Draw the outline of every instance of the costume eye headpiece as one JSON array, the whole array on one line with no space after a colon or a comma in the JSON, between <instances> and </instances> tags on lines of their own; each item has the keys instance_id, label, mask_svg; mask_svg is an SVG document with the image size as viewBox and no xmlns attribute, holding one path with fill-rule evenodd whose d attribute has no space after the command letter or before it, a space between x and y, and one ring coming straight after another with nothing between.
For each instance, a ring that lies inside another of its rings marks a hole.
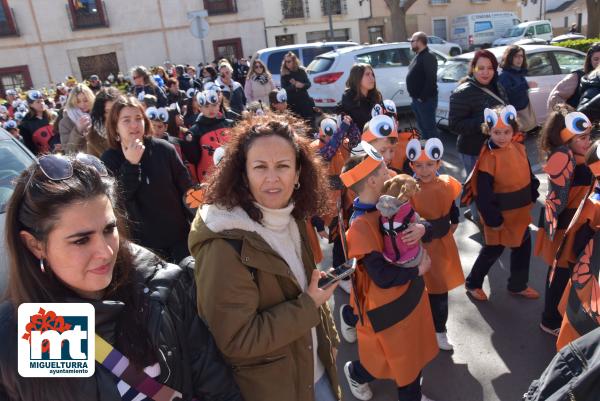
<instances>
[{"instance_id":1,"label":"costume eye headpiece","mask_svg":"<svg viewBox=\"0 0 600 401\"><path fill-rule=\"evenodd\" d=\"M387 99L383 101L383 105L387 113L392 114L396 114L397 112L396 106L394 102L395 101L389 100L391 99Z\"/></svg>"},{"instance_id":2,"label":"costume eye headpiece","mask_svg":"<svg viewBox=\"0 0 600 401\"><path fill-rule=\"evenodd\" d=\"M375 104L373 108L372 109L371 114L372 118L384 114L383 107L381 104Z\"/></svg>"},{"instance_id":3,"label":"costume eye headpiece","mask_svg":"<svg viewBox=\"0 0 600 401\"><path fill-rule=\"evenodd\" d=\"M205 91L212 90L218 93L221 93L222 91L222 87L217 84L213 82L208 82L203 85L203 90Z\"/></svg>"},{"instance_id":4,"label":"costume eye headpiece","mask_svg":"<svg viewBox=\"0 0 600 401\"><path fill-rule=\"evenodd\" d=\"M398 134L396 129L395 124L392 118L386 115L382 114L375 117L370 120L365 126L362 136L362 140L370 142L376 139L382 138L386 138L390 137L397 138Z\"/></svg>"},{"instance_id":5,"label":"costume eye headpiece","mask_svg":"<svg viewBox=\"0 0 600 401\"><path fill-rule=\"evenodd\" d=\"M564 117L565 121L565 128L562 129L560 135L564 143L566 143L576 136L588 133L592 125L590 121L586 115L580 112L570 112Z\"/></svg>"},{"instance_id":6,"label":"costume eye headpiece","mask_svg":"<svg viewBox=\"0 0 600 401\"><path fill-rule=\"evenodd\" d=\"M149 119L155 121L160 121L164 123L167 123L169 119L169 115L167 109L163 108L150 107L146 110L146 114Z\"/></svg>"},{"instance_id":7,"label":"costume eye headpiece","mask_svg":"<svg viewBox=\"0 0 600 401\"><path fill-rule=\"evenodd\" d=\"M197 92L196 88L189 88L186 92L186 96L187 98L191 98L195 96Z\"/></svg>"},{"instance_id":8,"label":"costume eye headpiece","mask_svg":"<svg viewBox=\"0 0 600 401\"><path fill-rule=\"evenodd\" d=\"M27 95L30 101L42 100L43 98L42 92L38 90L30 90Z\"/></svg>"},{"instance_id":9,"label":"costume eye headpiece","mask_svg":"<svg viewBox=\"0 0 600 401\"><path fill-rule=\"evenodd\" d=\"M278 91L276 98L278 103L282 103L287 102L287 93L285 89L282 89Z\"/></svg>"},{"instance_id":10,"label":"costume eye headpiece","mask_svg":"<svg viewBox=\"0 0 600 401\"><path fill-rule=\"evenodd\" d=\"M327 136L331 136L337 131L338 127L337 123L334 119L330 118L326 118L321 121L320 126L320 130L323 134Z\"/></svg>"},{"instance_id":11,"label":"costume eye headpiece","mask_svg":"<svg viewBox=\"0 0 600 401\"><path fill-rule=\"evenodd\" d=\"M512 123L516 121L517 115L516 109L511 105L507 105L501 109L499 114L494 109L484 108L484 120L490 129L498 127L501 128L510 127Z\"/></svg>"},{"instance_id":12,"label":"costume eye headpiece","mask_svg":"<svg viewBox=\"0 0 600 401\"><path fill-rule=\"evenodd\" d=\"M9 129L15 129L17 128L17 124L16 121L12 120L9 120L4 123L4 128L8 130Z\"/></svg>"},{"instance_id":13,"label":"costume eye headpiece","mask_svg":"<svg viewBox=\"0 0 600 401\"><path fill-rule=\"evenodd\" d=\"M443 143L437 138L432 138L426 141L421 141L415 138L409 141L406 148L406 156L411 162L432 160L433 161L441 161L444 151Z\"/></svg>"}]
</instances>

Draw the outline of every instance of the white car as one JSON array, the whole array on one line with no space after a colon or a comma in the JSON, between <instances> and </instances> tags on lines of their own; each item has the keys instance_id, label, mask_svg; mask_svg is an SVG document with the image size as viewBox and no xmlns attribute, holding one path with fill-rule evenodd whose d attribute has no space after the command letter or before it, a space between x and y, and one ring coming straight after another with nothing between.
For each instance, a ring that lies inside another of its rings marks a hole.
<instances>
[{"instance_id":1,"label":"white car","mask_svg":"<svg viewBox=\"0 0 600 401\"><path fill-rule=\"evenodd\" d=\"M553 31L550 21L544 20L537 21L532 21L524 22L514 26L506 31L506 33L500 38L493 41L492 45L493 47L509 45L519 41L530 38L536 38L544 40L548 43L553 37Z\"/></svg>"},{"instance_id":2,"label":"white car","mask_svg":"<svg viewBox=\"0 0 600 401\"><path fill-rule=\"evenodd\" d=\"M527 80L536 82L539 86L529 90L530 100L536 115L537 121L540 125L545 121L548 114L547 106L547 100L552 89L565 75L583 67L585 57L585 53L575 50L556 46L542 45L524 45L528 66ZM474 56L474 52L469 52L448 60L446 64L438 69L438 107L436 113L436 117L439 126L448 127L449 99L452 91L459 85L458 81L467 75L469 63ZM487 49L493 53L500 62L506 46Z\"/></svg>"},{"instance_id":3,"label":"white car","mask_svg":"<svg viewBox=\"0 0 600 401\"><path fill-rule=\"evenodd\" d=\"M308 75L312 85L309 90L309 94L314 100L317 107L324 108L334 108L342 97L351 67L356 63L364 63L372 65L375 74L377 87L382 94L383 98L393 100L397 107L408 107L411 101L406 88L405 80L410 62L415 56L408 42L391 43L357 46L339 49L316 57L307 68ZM438 66L446 62L447 57L435 50L431 49L438 61Z\"/></svg>"},{"instance_id":4,"label":"white car","mask_svg":"<svg viewBox=\"0 0 600 401\"><path fill-rule=\"evenodd\" d=\"M446 55L452 56L456 56L462 53L461 46L455 43L449 42L439 37L435 36L428 36L428 47L432 49L436 50Z\"/></svg>"},{"instance_id":5,"label":"white car","mask_svg":"<svg viewBox=\"0 0 600 401\"><path fill-rule=\"evenodd\" d=\"M6 287L8 270L8 263L5 246L4 234L5 226L6 206L13 192L14 188L13 180L21 174L35 159L29 150L5 130L0 128L0 239L0 298Z\"/></svg>"}]
</instances>

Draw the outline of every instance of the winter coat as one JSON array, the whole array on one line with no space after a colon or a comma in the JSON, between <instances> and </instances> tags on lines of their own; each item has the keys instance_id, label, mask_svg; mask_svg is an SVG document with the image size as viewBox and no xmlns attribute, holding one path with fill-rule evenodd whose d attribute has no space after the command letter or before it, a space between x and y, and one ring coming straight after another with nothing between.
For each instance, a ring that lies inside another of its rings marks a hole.
<instances>
[{"instance_id":1,"label":"winter coat","mask_svg":"<svg viewBox=\"0 0 600 401\"><path fill-rule=\"evenodd\" d=\"M246 80L244 89L247 100L249 102L261 101L265 108L268 108L269 102L269 93L276 88L271 78L264 84L253 78Z\"/></svg>"},{"instance_id":2,"label":"winter coat","mask_svg":"<svg viewBox=\"0 0 600 401\"><path fill-rule=\"evenodd\" d=\"M173 247L180 243L185 243L189 229L188 215L183 206L183 196L192 185L189 173L172 145L162 139L150 138L144 138L145 150L139 164L133 165L127 161L121 149L109 149L100 157L106 166L117 179L122 196L121 200L127 212L132 236L138 243L151 249L160 250Z\"/></svg>"},{"instance_id":3,"label":"winter coat","mask_svg":"<svg viewBox=\"0 0 600 401\"><path fill-rule=\"evenodd\" d=\"M469 77L466 81L459 85L452 93L450 97L449 120L449 130L458 135L457 142L457 148L460 153L476 156L478 155L486 138L481 131L481 125L484 121L484 109L500 105L499 100L483 91L480 84L473 78ZM487 87L508 105L508 100L504 90L501 84L492 82Z\"/></svg>"},{"instance_id":4,"label":"winter coat","mask_svg":"<svg viewBox=\"0 0 600 401\"><path fill-rule=\"evenodd\" d=\"M286 75L281 75L281 87L287 91L287 102L291 111L304 119L311 119L314 114L313 108L315 104L313 100L308 93L311 83L304 68L300 67L295 71L291 71ZM291 78L306 85L300 89L290 83Z\"/></svg>"},{"instance_id":5,"label":"winter coat","mask_svg":"<svg viewBox=\"0 0 600 401\"><path fill-rule=\"evenodd\" d=\"M576 108L579 102L580 96L579 87L581 78L584 74L583 70L576 70L566 76L554 86L548 97L547 106L547 110L552 110L554 106L560 103L566 103Z\"/></svg>"},{"instance_id":6,"label":"winter coat","mask_svg":"<svg viewBox=\"0 0 600 401\"><path fill-rule=\"evenodd\" d=\"M225 364L206 325L198 316L194 307L196 296L192 270L164 262L144 248L131 244L134 260L133 287L146 307L149 340L156 346L156 357L161 370L157 381L183 393L183 400L197 399L217 401L243 401L229 368ZM16 308L7 301L0 305L0 337L4 343L0 350L0 400L15 401L37 401L52 400L73 401L121 401L114 375L97 363L94 376L86 378L55 379L39 379L23 378L17 374L17 329ZM124 304L120 301L106 302L75 298L64 301L79 302L91 302L95 309L96 333L114 346L116 336L118 315L123 309Z\"/></svg>"},{"instance_id":7,"label":"winter coat","mask_svg":"<svg viewBox=\"0 0 600 401\"><path fill-rule=\"evenodd\" d=\"M302 291L292 271L284 260L257 232L236 228L248 225L249 216L239 207L229 212L223 210L214 217L203 209L198 212L192 225L188 245L197 262L195 275L198 288L198 311L207 323L225 359L233 368L235 378L246 401L314 401L314 365L311 329L316 326L318 354L337 397L341 397L332 350L339 342L330 311L326 302L318 309L308 294ZM313 256L309 246L305 222L296 220L301 238L302 260L308 282L315 267ZM216 232L208 228L205 218L212 227L237 227ZM239 244L238 250L230 241Z\"/></svg>"},{"instance_id":8,"label":"winter coat","mask_svg":"<svg viewBox=\"0 0 600 401\"><path fill-rule=\"evenodd\" d=\"M219 77L215 82L221 87L223 91L223 95L228 99L230 108L236 113L241 114L245 110L247 101L244 89L240 83L236 81L232 80L230 85L225 84Z\"/></svg>"},{"instance_id":9,"label":"winter coat","mask_svg":"<svg viewBox=\"0 0 600 401\"><path fill-rule=\"evenodd\" d=\"M60 144L60 136L55 131L52 125L50 125L49 120L45 117L39 118L28 114L22 121L19 126L20 132L26 146L33 154L38 155L46 154L53 151L55 145Z\"/></svg>"},{"instance_id":10,"label":"winter coat","mask_svg":"<svg viewBox=\"0 0 600 401\"><path fill-rule=\"evenodd\" d=\"M529 95L528 93L529 85L526 79L527 71L526 69L505 68L499 76L498 81L505 90L510 104L514 106L516 110L521 110L526 108L529 103Z\"/></svg>"},{"instance_id":11,"label":"winter coat","mask_svg":"<svg viewBox=\"0 0 600 401\"><path fill-rule=\"evenodd\" d=\"M157 107L159 108L168 106L167 102L167 98L164 92L161 88L156 85L147 85L143 86L138 86L134 87L134 93L137 98L142 91L146 95L154 95L157 99Z\"/></svg>"},{"instance_id":12,"label":"winter coat","mask_svg":"<svg viewBox=\"0 0 600 401\"><path fill-rule=\"evenodd\" d=\"M591 73L581 78L580 90L581 96L577 110L585 114L592 122L600 120L600 73Z\"/></svg>"},{"instance_id":13,"label":"winter coat","mask_svg":"<svg viewBox=\"0 0 600 401\"><path fill-rule=\"evenodd\" d=\"M72 121L66 112L63 112L63 116L59 123L59 131L62 147L65 154L75 154L82 151L85 152L86 148L86 137L79 129L76 123Z\"/></svg>"},{"instance_id":14,"label":"winter coat","mask_svg":"<svg viewBox=\"0 0 600 401\"><path fill-rule=\"evenodd\" d=\"M352 119L353 123L355 123L362 132L364 126L372 117L371 113L373 108L376 103L367 98L361 97L360 100L355 100L357 93L350 89L346 89L343 94L341 102L338 106L339 112L349 115Z\"/></svg>"},{"instance_id":15,"label":"winter coat","mask_svg":"<svg viewBox=\"0 0 600 401\"><path fill-rule=\"evenodd\" d=\"M426 47L416 55L410 63L406 77L406 86L410 96L414 99L424 101L437 96L438 92L437 83L437 60L434 54Z\"/></svg>"},{"instance_id":16,"label":"winter coat","mask_svg":"<svg viewBox=\"0 0 600 401\"><path fill-rule=\"evenodd\" d=\"M106 137L101 135L98 131L98 126L97 128L93 124L87 137L86 148L86 153L93 155L100 158L103 153L109 148L108 141ZM106 127L103 128L105 135L106 135Z\"/></svg>"}]
</instances>

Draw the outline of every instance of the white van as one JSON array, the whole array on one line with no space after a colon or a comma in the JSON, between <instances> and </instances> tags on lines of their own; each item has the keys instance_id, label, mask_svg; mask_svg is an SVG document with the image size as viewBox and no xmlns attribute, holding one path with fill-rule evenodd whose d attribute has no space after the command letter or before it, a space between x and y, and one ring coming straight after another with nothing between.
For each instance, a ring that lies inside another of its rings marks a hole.
<instances>
[{"instance_id":1,"label":"white van","mask_svg":"<svg viewBox=\"0 0 600 401\"><path fill-rule=\"evenodd\" d=\"M471 51L478 48L484 48L491 47L493 42L507 32L507 30L520 22L516 14L512 12L491 12L483 13L469 14L457 17L453 19L451 27L451 41L457 43L466 51Z\"/></svg>"},{"instance_id":2,"label":"white van","mask_svg":"<svg viewBox=\"0 0 600 401\"><path fill-rule=\"evenodd\" d=\"M493 47L508 45L512 44L521 40L535 38L544 40L548 43L553 37L553 33L550 21L544 20L540 20L538 21L534 21L524 22L512 27L505 32L501 38L497 39L493 42Z\"/></svg>"}]
</instances>

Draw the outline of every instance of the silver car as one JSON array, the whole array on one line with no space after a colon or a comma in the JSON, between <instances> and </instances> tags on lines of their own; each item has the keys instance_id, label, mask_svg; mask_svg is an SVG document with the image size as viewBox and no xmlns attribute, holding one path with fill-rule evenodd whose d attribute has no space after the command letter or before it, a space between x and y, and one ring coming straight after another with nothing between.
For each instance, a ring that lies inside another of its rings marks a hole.
<instances>
[{"instance_id":1,"label":"silver car","mask_svg":"<svg viewBox=\"0 0 600 401\"><path fill-rule=\"evenodd\" d=\"M0 234L2 239L0 245L0 294L4 293L7 283L8 267L8 263L6 251L5 228L6 207L14 189L14 181L35 159L34 155L20 142L2 128L0 128Z\"/></svg>"}]
</instances>

